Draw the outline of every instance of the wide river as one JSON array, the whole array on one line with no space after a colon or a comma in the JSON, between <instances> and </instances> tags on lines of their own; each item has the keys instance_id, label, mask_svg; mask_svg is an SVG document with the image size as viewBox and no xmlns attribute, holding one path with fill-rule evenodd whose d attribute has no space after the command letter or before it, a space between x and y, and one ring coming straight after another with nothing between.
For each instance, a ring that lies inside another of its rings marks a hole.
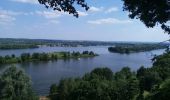
<instances>
[{"instance_id":1,"label":"wide river","mask_svg":"<svg viewBox=\"0 0 170 100\"><path fill-rule=\"evenodd\" d=\"M43 62L35 62L19 64L14 64L17 66L23 69L30 76L32 80L33 88L38 95L46 95L49 93L49 89L50 85L54 83L58 83L61 79L73 77L80 77L86 73L90 72L92 70L97 67L109 67L114 72L119 71L122 67L129 66L132 70L136 70L141 66L149 67L153 65L152 64L151 58L152 58L154 54L160 55L165 51L163 50L156 50L148 52L135 53L129 54L130 55L124 54L112 53L108 52L107 46L92 46L90 47L42 47L34 49L30 49L10 50L0 50L0 54L1 56L15 54L15 55L19 55L22 53L44 52L65 51L71 51L69 52L75 51L79 51L81 52L86 50L95 52L95 53L99 54L99 56L92 58L82 58L77 60L75 59L66 60L62 60ZM0 65L0 70L1 72L10 65Z\"/></svg>"}]
</instances>

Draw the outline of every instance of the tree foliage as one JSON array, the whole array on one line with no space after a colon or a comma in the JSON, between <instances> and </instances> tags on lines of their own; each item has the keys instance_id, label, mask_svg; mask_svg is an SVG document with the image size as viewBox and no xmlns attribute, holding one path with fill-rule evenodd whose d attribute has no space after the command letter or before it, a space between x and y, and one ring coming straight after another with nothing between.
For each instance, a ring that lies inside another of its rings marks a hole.
<instances>
[{"instance_id":1,"label":"tree foliage","mask_svg":"<svg viewBox=\"0 0 170 100\"><path fill-rule=\"evenodd\" d=\"M159 89L158 89L152 93L151 94L147 99L148 100L169 100L170 96L170 79L168 79L162 83Z\"/></svg>"},{"instance_id":2,"label":"tree foliage","mask_svg":"<svg viewBox=\"0 0 170 100\"><path fill-rule=\"evenodd\" d=\"M75 7L76 5L75 4L79 5L84 8L86 9L84 10L88 10L89 8L86 3L85 0L38 0L40 4L46 5L44 6L47 8L52 8L54 10L68 12L69 14L73 14L73 16L78 17L78 12L77 12Z\"/></svg>"},{"instance_id":3,"label":"tree foliage","mask_svg":"<svg viewBox=\"0 0 170 100\"><path fill-rule=\"evenodd\" d=\"M169 35L170 33L170 27L168 26L168 22L170 19L170 1L168 0L122 0L124 3L124 10L129 12L129 17L133 19L136 18L136 19L140 19L140 21L141 21L148 27L153 27L158 24L160 24L162 29L166 32L168 32Z\"/></svg>"},{"instance_id":4,"label":"tree foliage","mask_svg":"<svg viewBox=\"0 0 170 100\"><path fill-rule=\"evenodd\" d=\"M119 77L119 80L115 80L113 72L110 69L106 68L96 68L98 69L94 69L91 73L85 75L81 78L73 79L69 79L61 80L59 84L57 85L52 84L50 91L50 96L52 100L132 100L138 93L138 81L134 74L130 74L131 76L125 79L126 78ZM123 74L125 75L126 70L124 70L124 69L120 71L119 74L123 75ZM130 73L132 73L129 69Z\"/></svg>"},{"instance_id":5,"label":"tree foliage","mask_svg":"<svg viewBox=\"0 0 170 100\"><path fill-rule=\"evenodd\" d=\"M28 76L22 71L17 69L17 68L13 66L9 68L1 75L0 80L0 100L38 100L38 99L33 92L31 86L31 82Z\"/></svg>"},{"instance_id":6,"label":"tree foliage","mask_svg":"<svg viewBox=\"0 0 170 100\"><path fill-rule=\"evenodd\" d=\"M167 52L159 56L155 56L152 60L153 60L153 68L158 72L160 76L163 80L167 79L170 75L170 51L167 51Z\"/></svg>"}]
</instances>

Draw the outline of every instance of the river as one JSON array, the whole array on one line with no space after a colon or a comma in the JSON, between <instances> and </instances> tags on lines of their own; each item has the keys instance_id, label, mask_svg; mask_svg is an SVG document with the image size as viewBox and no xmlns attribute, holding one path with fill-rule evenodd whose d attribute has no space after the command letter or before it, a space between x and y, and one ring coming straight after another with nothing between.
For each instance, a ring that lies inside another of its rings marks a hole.
<instances>
[{"instance_id":1,"label":"river","mask_svg":"<svg viewBox=\"0 0 170 100\"><path fill-rule=\"evenodd\" d=\"M24 70L30 77L32 81L34 91L39 95L46 95L49 93L49 89L50 85L54 83L58 83L61 79L73 77L80 77L86 73L90 72L92 70L97 67L109 67L114 72L119 71L122 67L129 66L132 70L136 70L141 66L150 67L152 66L152 62L151 60L154 54L160 55L165 51L163 50L156 50L148 52L142 52L138 53L126 54L110 53L107 48L109 48L106 46L92 46L88 47L42 47L34 49L29 49L9 50L0 50L0 54L1 56L14 54L18 56L22 53L44 52L65 51L71 51L69 52L76 51L81 51L79 52L86 51L92 51L98 54L99 54L99 56L92 58L84 58L78 59L62 60L43 62L33 62L18 64L14 64L18 67ZM2 71L10 65L0 65L0 70Z\"/></svg>"}]
</instances>

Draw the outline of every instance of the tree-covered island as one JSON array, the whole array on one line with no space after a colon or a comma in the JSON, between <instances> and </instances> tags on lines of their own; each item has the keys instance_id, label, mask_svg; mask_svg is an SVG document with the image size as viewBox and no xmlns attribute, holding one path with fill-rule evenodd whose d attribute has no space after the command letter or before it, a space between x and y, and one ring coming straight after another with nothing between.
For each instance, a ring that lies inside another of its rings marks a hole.
<instances>
[{"instance_id":1,"label":"tree-covered island","mask_svg":"<svg viewBox=\"0 0 170 100\"><path fill-rule=\"evenodd\" d=\"M78 52L74 52L74 51L72 52L60 52L44 53L32 53L34 54L27 53L23 53L19 56L18 57L13 54L12 55L0 56L0 64L4 64L19 63L25 62L40 61L47 61L51 60L64 59L69 59L74 58L72 59L76 58L75 59L79 58L94 57L99 55L97 54L92 51L83 51L82 53Z\"/></svg>"},{"instance_id":2,"label":"tree-covered island","mask_svg":"<svg viewBox=\"0 0 170 100\"><path fill-rule=\"evenodd\" d=\"M168 46L165 44L124 44L120 45L116 45L112 47L108 47L108 51L111 52L125 54L133 53L142 52L155 50L162 49L166 49Z\"/></svg>"}]
</instances>

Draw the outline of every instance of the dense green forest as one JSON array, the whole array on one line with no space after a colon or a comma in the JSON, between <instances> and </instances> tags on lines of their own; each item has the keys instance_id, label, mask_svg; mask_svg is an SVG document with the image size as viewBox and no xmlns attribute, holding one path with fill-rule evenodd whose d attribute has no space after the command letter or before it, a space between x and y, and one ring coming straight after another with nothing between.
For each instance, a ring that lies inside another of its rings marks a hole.
<instances>
[{"instance_id":1,"label":"dense green forest","mask_svg":"<svg viewBox=\"0 0 170 100\"><path fill-rule=\"evenodd\" d=\"M59 84L55 84L51 85L49 97L53 100L169 100L170 94L170 62L169 64L170 58L170 52L167 52L160 56L155 56L153 59L153 66L150 68L146 68L142 66L142 67L137 70L137 72L133 72L129 67L125 67L121 70L118 72L114 73L108 68L99 68L95 69L90 73L85 74L83 77L79 78L73 78L61 80Z\"/></svg>"},{"instance_id":2,"label":"dense green forest","mask_svg":"<svg viewBox=\"0 0 170 100\"><path fill-rule=\"evenodd\" d=\"M116 45L113 47L109 47L108 49L110 52L126 54L138 52L142 52L154 50L161 49L166 49L168 46L165 44L118 44L120 45Z\"/></svg>"},{"instance_id":3,"label":"dense green forest","mask_svg":"<svg viewBox=\"0 0 170 100\"><path fill-rule=\"evenodd\" d=\"M47 61L51 60L64 59L79 58L90 57L94 57L98 55L99 54L97 54L92 51L83 51L82 53L78 52L61 52L45 53L32 53L34 54L27 53L23 53L18 57L17 58L14 54L10 55L7 55L3 57L4 56L0 56L0 64L4 64L19 63L25 62L38 61Z\"/></svg>"}]
</instances>

